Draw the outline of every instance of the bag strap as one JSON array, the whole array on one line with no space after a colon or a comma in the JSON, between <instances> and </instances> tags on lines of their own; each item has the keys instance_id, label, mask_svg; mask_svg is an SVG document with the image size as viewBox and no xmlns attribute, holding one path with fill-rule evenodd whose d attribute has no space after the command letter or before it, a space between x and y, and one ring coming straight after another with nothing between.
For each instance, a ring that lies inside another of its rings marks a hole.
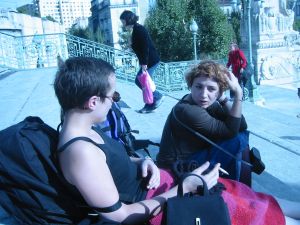
<instances>
[{"instance_id":1,"label":"bag strap","mask_svg":"<svg viewBox=\"0 0 300 225\"><path fill-rule=\"evenodd\" d=\"M122 122L121 124L121 119L122 115L121 111L118 106L117 103L113 103L112 106L111 111L112 109L112 114L113 118L115 121L115 132L114 132L116 137L120 137L120 136L122 133L124 129Z\"/></svg>"},{"instance_id":2,"label":"bag strap","mask_svg":"<svg viewBox=\"0 0 300 225\"><path fill-rule=\"evenodd\" d=\"M196 131L182 122L178 119L175 112L175 108L173 106L172 113L172 114L175 120L183 127L198 137L204 140L210 144L223 152L239 162L243 163L250 167L251 169L253 166L253 165L241 159L240 159L225 149L215 143L208 138Z\"/></svg>"},{"instance_id":3,"label":"bag strap","mask_svg":"<svg viewBox=\"0 0 300 225\"><path fill-rule=\"evenodd\" d=\"M177 148L178 144L178 142L175 136L174 135L173 129L170 129L170 133L172 141L172 144L175 150L175 157L177 162L179 160L179 156L177 155L182 154L182 152L180 148ZM180 102L184 101L184 98L189 94L184 95L181 99L177 98L174 98ZM175 114L175 112L174 113L173 111L175 111L174 107L173 108L172 110L173 117ZM178 120L176 116L175 116L175 120ZM174 163L173 166L174 168ZM176 169L175 171L177 171Z\"/></svg>"},{"instance_id":4,"label":"bag strap","mask_svg":"<svg viewBox=\"0 0 300 225\"><path fill-rule=\"evenodd\" d=\"M203 194L201 195L205 196L209 195L209 193L208 189L207 184L204 179L200 176L196 174L190 173L187 173L183 174L180 178L180 182L178 184L177 195L178 197L182 197L184 196L183 191L183 182L187 177L191 176L195 176L199 178L202 182L202 188L199 184L199 188L198 186L197 191L198 189L197 193L200 194L200 190L199 192L200 186L202 190L203 187Z\"/></svg>"},{"instance_id":5,"label":"bag strap","mask_svg":"<svg viewBox=\"0 0 300 225\"><path fill-rule=\"evenodd\" d=\"M139 134L139 131L137 130L132 130L126 117L123 112L122 112L118 103L114 103L112 106L112 110L114 113L116 117L117 123L117 137L118 137L122 136L122 132L124 132L124 127L122 126L125 126L128 131L128 133L134 133ZM122 120L124 124L121 124L121 120Z\"/></svg>"}]
</instances>

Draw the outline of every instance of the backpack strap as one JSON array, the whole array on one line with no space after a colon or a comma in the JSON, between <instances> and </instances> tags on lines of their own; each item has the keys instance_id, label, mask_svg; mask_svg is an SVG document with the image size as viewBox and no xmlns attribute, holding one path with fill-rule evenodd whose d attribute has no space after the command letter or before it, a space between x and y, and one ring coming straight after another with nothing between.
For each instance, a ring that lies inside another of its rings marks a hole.
<instances>
[{"instance_id":1,"label":"backpack strap","mask_svg":"<svg viewBox=\"0 0 300 225\"><path fill-rule=\"evenodd\" d=\"M116 137L120 137L120 136L123 132L124 129L123 124L121 121L121 117L122 118L124 122L124 118L120 109L118 105L117 104L116 102L115 104L113 104L111 109L113 113L112 114L113 118L116 122L115 123L115 135Z\"/></svg>"},{"instance_id":2,"label":"backpack strap","mask_svg":"<svg viewBox=\"0 0 300 225\"><path fill-rule=\"evenodd\" d=\"M81 136L80 137L76 137L70 140L63 145L61 147L57 149L57 152L60 153L62 152L69 146L73 143L79 140L83 140L84 141L89 142L97 146L98 146L98 143L97 143L91 139L87 137Z\"/></svg>"}]
</instances>

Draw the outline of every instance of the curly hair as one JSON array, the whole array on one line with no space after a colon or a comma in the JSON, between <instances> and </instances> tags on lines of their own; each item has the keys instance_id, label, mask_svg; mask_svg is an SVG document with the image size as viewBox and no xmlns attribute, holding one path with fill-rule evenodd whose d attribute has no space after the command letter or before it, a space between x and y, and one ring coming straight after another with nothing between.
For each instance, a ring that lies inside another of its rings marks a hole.
<instances>
[{"instance_id":1,"label":"curly hair","mask_svg":"<svg viewBox=\"0 0 300 225\"><path fill-rule=\"evenodd\" d=\"M203 76L210 78L217 82L218 85L220 90L220 93L223 93L227 88L228 90L228 85L226 79L227 74L228 72L227 68L219 63L216 62L211 60L204 60L206 61L201 61L198 65L194 66L191 70L186 73L185 78L188 87L190 90L192 86L195 79L195 78Z\"/></svg>"}]
</instances>

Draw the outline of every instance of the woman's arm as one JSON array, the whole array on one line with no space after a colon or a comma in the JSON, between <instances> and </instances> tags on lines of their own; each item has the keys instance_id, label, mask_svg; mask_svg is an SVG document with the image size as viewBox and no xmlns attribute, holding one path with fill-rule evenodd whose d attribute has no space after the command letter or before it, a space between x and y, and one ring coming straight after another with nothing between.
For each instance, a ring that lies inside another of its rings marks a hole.
<instances>
[{"instance_id":1,"label":"woman's arm","mask_svg":"<svg viewBox=\"0 0 300 225\"><path fill-rule=\"evenodd\" d=\"M176 111L177 118L182 122L196 131L207 137L213 140L226 139L231 138L238 134L240 127L241 118L231 116L229 113L223 113L223 115L219 115L218 111L222 111L221 107L216 103L206 109L201 108L201 107L194 104L180 104L177 106L175 106L179 108ZM178 122L172 118L172 122L176 127L175 132L180 132L183 128L179 124L177 127ZM186 130L183 131L186 132Z\"/></svg>"},{"instance_id":2,"label":"woman's arm","mask_svg":"<svg viewBox=\"0 0 300 225\"><path fill-rule=\"evenodd\" d=\"M241 118L242 114L242 101L243 95L242 90L240 86L236 77L230 72L229 71L226 77L230 90L232 90L234 93L234 98L232 104L228 101L224 104L224 107L232 117ZM223 99L219 100L222 101L222 100Z\"/></svg>"},{"instance_id":3,"label":"woman's arm","mask_svg":"<svg viewBox=\"0 0 300 225\"><path fill-rule=\"evenodd\" d=\"M100 208L109 207L119 201L119 195L109 169L107 165L104 153L90 143L84 143L82 142L73 147L72 151L68 151L61 153L60 160L63 172L69 182L76 186L89 206ZM122 207L113 212L107 213L99 213L104 217L111 220L131 224L144 222L154 215L158 214L162 209L167 199L176 195L177 193L177 186L168 191L151 199L142 201L128 205L122 203ZM207 163L192 172L202 176L210 188L216 184L219 176L218 168L221 165L217 164L212 171L205 175L201 175L208 167L210 163ZM202 185L199 179L192 177L188 177L184 182L184 189L188 192L192 192L196 191L198 185ZM85 148L85 152L81 150Z\"/></svg>"},{"instance_id":4,"label":"woman's arm","mask_svg":"<svg viewBox=\"0 0 300 225\"><path fill-rule=\"evenodd\" d=\"M157 188L160 184L160 172L158 168L154 162L150 157L141 158L137 158L131 157L131 161L138 164L141 171L142 177L145 178L149 176L149 180L147 186L148 190L149 189Z\"/></svg>"},{"instance_id":5,"label":"woman's arm","mask_svg":"<svg viewBox=\"0 0 300 225\"><path fill-rule=\"evenodd\" d=\"M119 218L122 220L116 220L120 222L122 221L127 224L140 223L145 221L156 215L161 212L168 198L173 197L177 195L177 185L175 187L164 193L153 198L128 205L123 204L121 208L115 212L106 214L102 214L103 216L107 216L107 218L114 220L114 218ZM197 174L202 176L210 188L216 184L219 176L218 170L220 166L218 163L211 172L206 175L201 175L208 167L210 163L207 163L196 169L193 173ZM197 178L192 177L188 177L184 182L184 190L187 192L195 192L198 186L202 184L200 180ZM122 215L122 217L118 216Z\"/></svg>"}]
</instances>

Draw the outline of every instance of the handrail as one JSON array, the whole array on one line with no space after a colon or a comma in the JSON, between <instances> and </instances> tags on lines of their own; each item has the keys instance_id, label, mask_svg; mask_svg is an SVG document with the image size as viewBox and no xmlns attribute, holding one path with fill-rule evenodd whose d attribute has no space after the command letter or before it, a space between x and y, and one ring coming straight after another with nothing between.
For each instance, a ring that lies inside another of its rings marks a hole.
<instances>
[{"instance_id":1,"label":"handrail","mask_svg":"<svg viewBox=\"0 0 300 225\"><path fill-rule=\"evenodd\" d=\"M110 46L82 38L67 34L61 33L45 34L41 35L39 34L23 36L16 36L0 32L0 66L4 66L16 69L30 69L46 67L53 67L57 66L57 57L58 55L65 59L71 57L81 56L84 57L93 57L100 58L108 62L114 66L118 78L130 82L134 82L136 74L139 68L139 63L135 54L129 51L117 49ZM158 89L162 91L167 92L178 90L185 90L187 87L184 77L185 72L196 62L193 59L192 61L170 62L167 63L161 62L158 67L153 78L155 81Z\"/></svg>"}]
</instances>

